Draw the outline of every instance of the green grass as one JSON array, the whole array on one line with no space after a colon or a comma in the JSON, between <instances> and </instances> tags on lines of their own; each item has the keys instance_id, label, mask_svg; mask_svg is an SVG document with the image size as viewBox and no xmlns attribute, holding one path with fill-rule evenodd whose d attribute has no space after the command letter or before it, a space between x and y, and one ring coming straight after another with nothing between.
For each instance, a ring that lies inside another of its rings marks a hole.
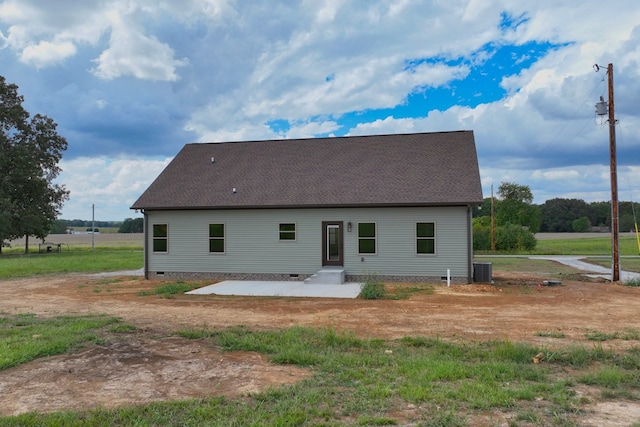
<instances>
[{"instance_id":1,"label":"green grass","mask_svg":"<svg viewBox=\"0 0 640 427\"><path fill-rule=\"evenodd\" d=\"M620 258L620 268L626 271L639 272L640 274L640 257L632 258L628 257ZM611 268L612 263L611 261L611 257L599 257L597 258L586 258L585 261L597 265L608 268Z\"/></svg>"},{"instance_id":2,"label":"green grass","mask_svg":"<svg viewBox=\"0 0 640 427\"><path fill-rule=\"evenodd\" d=\"M611 235L603 235L602 238L559 239L545 240L538 240L534 254L557 255L611 255ZM636 238L631 236L624 236L619 238L619 250L621 255L626 256L638 256L639 252Z\"/></svg>"},{"instance_id":3,"label":"green grass","mask_svg":"<svg viewBox=\"0 0 640 427\"><path fill-rule=\"evenodd\" d=\"M637 399L640 386L640 350L636 348L620 353L594 348L576 347L551 350L524 344L500 341L464 343L452 343L429 337L407 337L397 340L365 339L330 329L313 329L297 327L276 331L253 331L243 326L219 330L189 330L178 333L183 337L202 340L223 351L256 351L267 355L275 363L299 365L310 369L312 376L293 385L276 387L248 395L149 404L118 409L104 409L38 414L33 413L0 419L0 426L45 425L81 426L85 425L114 426L136 425L285 426L391 425L454 426L474 425L474 420L488 413L511 414L512 420L533 422L537 425L576 425L575 416L588 401L576 397L574 386L580 383L601 389L602 395ZM542 364L531 364L531 357L541 351L547 355Z\"/></svg>"},{"instance_id":4,"label":"green grass","mask_svg":"<svg viewBox=\"0 0 640 427\"><path fill-rule=\"evenodd\" d=\"M0 279L20 277L27 277L36 275L78 272L87 273L139 269L143 264L143 250L133 250L128 248L118 249L111 248L107 249L97 249L92 252L88 250L66 252L51 254L5 255L0 256Z\"/></svg>"},{"instance_id":5,"label":"green grass","mask_svg":"<svg viewBox=\"0 0 640 427\"><path fill-rule=\"evenodd\" d=\"M610 390L617 390L617 393L623 394L636 400L640 397L638 384L640 383L640 373L636 371L630 371L617 366L603 366L592 372L582 375L577 381L589 385L593 385Z\"/></svg>"},{"instance_id":6,"label":"green grass","mask_svg":"<svg viewBox=\"0 0 640 427\"><path fill-rule=\"evenodd\" d=\"M69 316L50 318L40 318L32 314L20 314L13 316L0 316L0 370L15 366L43 356L49 356L64 353L77 348L82 345L99 341L97 331L105 326L117 324L119 320L113 317L101 316L83 316L75 317Z\"/></svg>"},{"instance_id":7,"label":"green grass","mask_svg":"<svg viewBox=\"0 0 640 427\"><path fill-rule=\"evenodd\" d=\"M531 259L527 256L501 257L481 256L478 259L484 262L491 262L493 271L519 272L526 273L544 274L553 277L560 277L577 273L578 270L550 260Z\"/></svg>"},{"instance_id":8,"label":"green grass","mask_svg":"<svg viewBox=\"0 0 640 427\"><path fill-rule=\"evenodd\" d=\"M157 295L165 298L169 298L175 295L184 293L200 287L201 285L194 283L187 283L179 281L174 283L166 283L159 286L152 290L148 291L141 291L138 295L143 296Z\"/></svg>"},{"instance_id":9,"label":"green grass","mask_svg":"<svg viewBox=\"0 0 640 427\"><path fill-rule=\"evenodd\" d=\"M370 274L365 277L363 286L359 296L364 299L371 300L379 299L392 300L401 300L410 298L413 294L422 293L431 294L436 290L432 284L420 283L415 284L403 283L397 283L390 286L382 282L376 274Z\"/></svg>"},{"instance_id":10,"label":"green grass","mask_svg":"<svg viewBox=\"0 0 640 427\"><path fill-rule=\"evenodd\" d=\"M432 295L435 291L435 287L430 284L417 284L413 285L407 284L403 284L401 285L397 285L390 289L385 289L385 294L384 299L397 300L409 299L412 295L420 293L425 294Z\"/></svg>"},{"instance_id":11,"label":"green grass","mask_svg":"<svg viewBox=\"0 0 640 427\"><path fill-rule=\"evenodd\" d=\"M605 256L611 254L611 236L604 233L602 237L584 238L551 239L547 240L538 240L535 249L531 251L521 252L524 255L582 255ZM621 256L639 256L640 254L637 242L635 236L623 236L619 238L619 250ZM487 251L476 251L477 254L490 255L495 252ZM509 252L509 254L516 254L519 252ZM494 253L499 254L499 252Z\"/></svg>"},{"instance_id":12,"label":"green grass","mask_svg":"<svg viewBox=\"0 0 640 427\"><path fill-rule=\"evenodd\" d=\"M624 284L625 286L634 287L640 287L640 278L635 278L633 279L627 280Z\"/></svg>"},{"instance_id":13,"label":"green grass","mask_svg":"<svg viewBox=\"0 0 640 427\"><path fill-rule=\"evenodd\" d=\"M608 341L617 339L624 340L640 340L640 330L633 328L625 328L621 331L614 331L609 333L596 330L588 330L585 334L585 338L594 341Z\"/></svg>"},{"instance_id":14,"label":"green grass","mask_svg":"<svg viewBox=\"0 0 640 427\"><path fill-rule=\"evenodd\" d=\"M382 299L385 295L386 291L385 284L378 280L374 277L367 277L361 291L360 296L365 299L371 300L376 299Z\"/></svg>"}]
</instances>

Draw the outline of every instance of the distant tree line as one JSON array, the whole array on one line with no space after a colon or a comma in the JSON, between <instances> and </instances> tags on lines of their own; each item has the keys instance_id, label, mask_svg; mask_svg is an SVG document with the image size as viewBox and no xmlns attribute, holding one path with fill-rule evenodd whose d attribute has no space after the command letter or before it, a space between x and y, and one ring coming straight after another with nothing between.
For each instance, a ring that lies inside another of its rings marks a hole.
<instances>
[{"instance_id":1,"label":"distant tree line","mask_svg":"<svg viewBox=\"0 0 640 427\"><path fill-rule=\"evenodd\" d=\"M531 209L539 211L534 216L539 216L539 227L536 232L587 232L596 227L606 231L611 226L611 205L609 201L601 201L588 203L580 199L572 199L556 198L551 199L540 205L531 205ZM640 213L640 203L624 202L620 201L618 205L619 215L619 227L621 232L633 231L635 226L634 219L634 209L637 217ZM474 209L474 217L490 216L491 204L491 198L485 198L482 207ZM494 200L494 215L498 216L500 200Z\"/></svg>"},{"instance_id":2,"label":"distant tree line","mask_svg":"<svg viewBox=\"0 0 640 427\"><path fill-rule=\"evenodd\" d=\"M89 231L93 225L96 229L103 228L118 228L118 233L143 233L143 218L128 218L123 221L96 221L75 219L71 220L66 220L62 219L54 221L49 234L65 234L69 228L87 228Z\"/></svg>"},{"instance_id":3,"label":"distant tree line","mask_svg":"<svg viewBox=\"0 0 640 427\"><path fill-rule=\"evenodd\" d=\"M536 244L535 233L542 232L587 232L595 230L608 231L611 223L611 202L594 202L588 203L583 200L557 198L548 200L540 205L532 204L533 196L528 186L504 181L498 188L497 196L493 201L494 207L495 249L504 251L515 250L533 250ZM490 197L484 199L482 206L473 209L474 250L491 250L491 207L492 201ZM635 227L634 211L639 214L640 204L629 202L619 202L619 231L632 231Z\"/></svg>"},{"instance_id":4,"label":"distant tree line","mask_svg":"<svg viewBox=\"0 0 640 427\"><path fill-rule=\"evenodd\" d=\"M143 233L143 225L144 223L143 218L126 218L120 226L118 233Z\"/></svg>"}]
</instances>

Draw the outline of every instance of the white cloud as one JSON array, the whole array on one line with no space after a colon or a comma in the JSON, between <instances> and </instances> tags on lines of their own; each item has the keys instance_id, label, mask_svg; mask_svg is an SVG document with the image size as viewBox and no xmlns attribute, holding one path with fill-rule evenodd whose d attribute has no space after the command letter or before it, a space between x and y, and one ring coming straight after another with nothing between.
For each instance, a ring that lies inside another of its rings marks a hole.
<instances>
[{"instance_id":1,"label":"white cloud","mask_svg":"<svg viewBox=\"0 0 640 427\"><path fill-rule=\"evenodd\" d=\"M580 178L580 174L577 170L573 169L554 169L550 170L535 170L532 175L533 178L550 180L554 181Z\"/></svg>"},{"instance_id":2,"label":"white cloud","mask_svg":"<svg viewBox=\"0 0 640 427\"><path fill-rule=\"evenodd\" d=\"M405 133L421 132L421 130L425 125L425 120L415 119L395 119L390 116L382 120L377 120L373 122L359 124L354 128L350 130L349 135L361 135L382 134Z\"/></svg>"},{"instance_id":3,"label":"white cloud","mask_svg":"<svg viewBox=\"0 0 640 427\"><path fill-rule=\"evenodd\" d=\"M53 64L59 63L69 57L75 55L76 51L75 45L69 41L53 42L42 41L36 45L31 45L24 48L20 56L20 60L25 63L33 65L38 68Z\"/></svg>"},{"instance_id":4,"label":"white cloud","mask_svg":"<svg viewBox=\"0 0 640 427\"><path fill-rule=\"evenodd\" d=\"M297 122L292 124L290 129L287 133L287 138L311 138L319 134L328 134L337 130L341 127L334 121L328 119L327 121L317 122Z\"/></svg>"},{"instance_id":5,"label":"white cloud","mask_svg":"<svg viewBox=\"0 0 640 427\"><path fill-rule=\"evenodd\" d=\"M112 29L111 47L103 52L95 61L97 65L92 71L96 76L108 80L129 75L142 79L166 81L175 81L179 78L175 68L186 64L187 60L177 60L173 58L173 51L165 44L161 43L154 37L148 37L139 33L126 31L122 33L118 30Z\"/></svg>"},{"instance_id":6,"label":"white cloud","mask_svg":"<svg viewBox=\"0 0 640 427\"><path fill-rule=\"evenodd\" d=\"M128 209L142 193L169 163L173 158L157 159L146 159L96 158L81 157L70 160L62 160L60 164L62 171L56 182L63 183L70 192L70 200L63 206L61 218L68 219L88 219L92 203L104 214L99 220L117 220L122 219L129 213Z\"/></svg>"},{"instance_id":7,"label":"white cloud","mask_svg":"<svg viewBox=\"0 0 640 427\"><path fill-rule=\"evenodd\" d=\"M95 61L98 65L91 71L98 77L108 80L129 75L142 79L165 81L176 81L178 77L176 68L187 64L187 60L178 60L174 58L174 51L165 43L160 42L155 36L146 36L135 21L120 11L112 11L109 15L111 24L110 28L111 34L108 48L102 52Z\"/></svg>"},{"instance_id":8,"label":"white cloud","mask_svg":"<svg viewBox=\"0 0 640 427\"><path fill-rule=\"evenodd\" d=\"M146 1L126 1L122 0L85 2L61 7L57 2L36 2L32 0L15 1L8 0L0 5L0 22L11 22L7 36L3 36L4 44L17 52L21 61L39 68L58 63L76 54L76 43L97 45L105 32L111 32L108 47L101 52L95 61L97 65L91 71L98 77L109 80L124 76L132 76L139 79L157 81L174 81L178 79L177 68L186 65L187 59L174 59L174 51L167 43L163 43L154 35L146 35L140 23L140 11L149 15L151 8L144 8ZM214 15L219 7L212 7Z\"/></svg>"}]
</instances>

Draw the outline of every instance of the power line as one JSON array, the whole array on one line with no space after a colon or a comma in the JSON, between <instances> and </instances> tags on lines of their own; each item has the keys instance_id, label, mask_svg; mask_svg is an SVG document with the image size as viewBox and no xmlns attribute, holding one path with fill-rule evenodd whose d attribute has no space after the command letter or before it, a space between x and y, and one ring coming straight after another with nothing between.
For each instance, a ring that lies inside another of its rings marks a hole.
<instances>
[{"instance_id":1,"label":"power line","mask_svg":"<svg viewBox=\"0 0 640 427\"><path fill-rule=\"evenodd\" d=\"M578 113L589 100L592 96L598 87L603 86L604 76L603 79L598 82L593 88L589 94L588 94L580 105L575 111L570 118L566 120L564 124L552 139L551 139L550 143L554 143L560 135L566 128L573 119L575 119ZM586 123L576 135L567 142L572 142L586 127Z\"/></svg>"}]
</instances>

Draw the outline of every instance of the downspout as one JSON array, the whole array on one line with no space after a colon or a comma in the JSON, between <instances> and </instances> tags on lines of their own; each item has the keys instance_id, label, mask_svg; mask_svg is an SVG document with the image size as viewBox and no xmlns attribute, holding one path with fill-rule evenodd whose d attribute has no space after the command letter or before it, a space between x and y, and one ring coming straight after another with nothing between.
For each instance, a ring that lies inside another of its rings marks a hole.
<instances>
[{"instance_id":1,"label":"downspout","mask_svg":"<svg viewBox=\"0 0 640 427\"><path fill-rule=\"evenodd\" d=\"M473 282L473 244L472 221L472 209L471 205L467 205L467 239L468 251L467 258L468 256L467 267L468 276L467 279L467 283L470 284Z\"/></svg>"},{"instance_id":2,"label":"downspout","mask_svg":"<svg viewBox=\"0 0 640 427\"><path fill-rule=\"evenodd\" d=\"M148 257L148 218L147 214L143 208L141 211L143 214L143 233L144 237L143 250L144 264L143 268L144 272L144 278L148 280L149 279L148 264L149 266Z\"/></svg>"}]
</instances>

